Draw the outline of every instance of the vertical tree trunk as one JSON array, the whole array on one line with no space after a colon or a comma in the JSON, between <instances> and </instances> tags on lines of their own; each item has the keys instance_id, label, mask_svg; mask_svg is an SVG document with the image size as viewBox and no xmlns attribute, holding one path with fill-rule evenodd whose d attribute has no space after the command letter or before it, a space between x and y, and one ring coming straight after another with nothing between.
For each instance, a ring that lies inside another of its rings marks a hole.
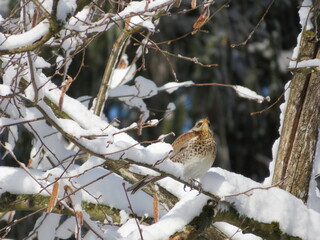
<instances>
[{"instance_id":1,"label":"vertical tree trunk","mask_svg":"<svg viewBox=\"0 0 320 240\"><path fill-rule=\"evenodd\" d=\"M280 187L306 202L308 198L308 190L313 164L318 134L320 118L319 112L320 104L320 79L319 66L312 68L298 68L294 70L293 78L290 84L290 93L285 114L278 152L275 167L273 179L274 184L284 179L286 179ZM300 44L300 50L297 62L316 58L320 58L320 53L317 29L319 29L318 18L316 14L319 9L319 4L320 0L313 1L313 11L315 15L312 19L314 25L314 29L306 31L304 28L302 31L302 36Z\"/></svg>"}]
</instances>

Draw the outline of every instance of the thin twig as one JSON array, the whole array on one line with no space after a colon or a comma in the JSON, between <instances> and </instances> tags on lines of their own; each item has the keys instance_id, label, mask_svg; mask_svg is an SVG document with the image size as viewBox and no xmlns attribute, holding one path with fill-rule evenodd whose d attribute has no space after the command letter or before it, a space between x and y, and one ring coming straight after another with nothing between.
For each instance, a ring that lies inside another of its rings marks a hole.
<instances>
[{"instance_id":1,"label":"thin twig","mask_svg":"<svg viewBox=\"0 0 320 240\"><path fill-rule=\"evenodd\" d=\"M42 120L46 120L45 119L44 117L41 117L33 119L29 120L21 121L9 124L5 124L0 126L0 130L2 128L4 128L17 125L28 123Z\"/></svg>"},{"instance_id":2,"label":"thin twig","mask_svg":"<svg viewBox=\"0 0 320 240\"><path fill-rule=\"evenodd\" d=\"M289 85L276 100L276 101L272 103L272 104L265 108L259 111L249 113L251 114L249 115L253 115L260 114L270 109L276 105L282 98L287 90L289 89L291 84L289 84Z\"/></svg>"},{"instance_id":3,"label":"thin twig","mask_svg":"<svg viewBox=\"0 0 320 240\"><path fill-rule=\"evenodd\" d=\"M44 6L40 3L39 2L38 0L31 0L36 6L37 8L35 9L40 9L42 13L49 21L53 21L51 14L49 13L45 7L42 7Z\"/></svg>"},{"instance_id":4,"label":"thin twig","mask_svg":"<svg viewBox=\"0 0 320 240\"><path fill-rule=\"evenodd\" d=\"M142 240L143 240L142 230L138 221L136 217L136 215L134 211L129 198L126 190L125 183L122 184L124 192L126 196L128 204L129 204L128 208L129 208L135 220L137 227L138 228L141 239Z\"/></svg>"},{"instance_id":5,"label":"thin twig","mask_svg":"<svg viewBox=\"0 0 320 240\"><path fill-rule=\"evenodd\" d=\"M270 186L264 187L256 187L246 190L246 191L234 194L227 195L222 198L230 197L234 197L236 196L243 195L250 196L252 194L247 194L250 192L254 190L268 190L272 188L277 187L281 185L286 181L287 177L286 177L277 183Z\"/></svg>"},{"instance_id":6,"label":"thin twig","mask_svg":"<svg viewBox=\"0 0 320 240\"><path fill-rule=\"evenodd\" d=\"M171 68L171 63L168 59L168 56L176 57L185 60L190 61L203 67L216 67L219 65L217 64L204 64L200 62L199 62L198 58L194 57L191 57L183 56L179 54L175 54L165 50L161 49L156 43L151 40L149 41L153 44L150 45L150 44L147 45L148 47L158 51L162 54L164 55L164 56L167 60Z\"/></svg>"},{"instance_id":7,"label":"thin twig","mask_svg":"<svg viewBox=\"0 0 320 240\"><path fill-rule=\"evenodd\" d=\"M247 38L246 40L245 38L245 40L241 42L236 44L232 44L230 45L232 48L240 46L246 45L247 43L251 38L255 32L261 24L263 21L265 17L269 11L271 7L275 1L276 0L272 0L268 6L266 10L261 18L254 28L249 34Z\"/></svg>"}]
</instances>

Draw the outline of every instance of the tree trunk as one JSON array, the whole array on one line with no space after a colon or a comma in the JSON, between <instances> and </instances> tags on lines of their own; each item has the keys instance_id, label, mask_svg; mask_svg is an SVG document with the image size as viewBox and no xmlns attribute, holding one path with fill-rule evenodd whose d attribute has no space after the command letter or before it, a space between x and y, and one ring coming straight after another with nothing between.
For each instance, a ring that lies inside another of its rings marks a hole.
<instances>
[{"instance_id":1,"label":"tree trunk","mask_svg":"<svg viewBox=\"0 0 320 240\"><path fill-rule=\"evenodd\" d=\"M293 78L290 84L290 93L285 114L278 152L277 154L273 180L273 184L277 183L284 179L283 183L280 187L306 202L308 198L308 191L315 153L318 135L320 117L319 113L320 101L320 81L319 67L315 68L297 68L293 70L294 72ZM316 29L319 29L318 19L316 13L319 9L319 0L313 2L313 11L315 15L312 19L315 28L307 31L303 28L300 46L300 51L298 57L297 62L318 58L320 58L319 44Z\"/></svg>"}]
</instances>

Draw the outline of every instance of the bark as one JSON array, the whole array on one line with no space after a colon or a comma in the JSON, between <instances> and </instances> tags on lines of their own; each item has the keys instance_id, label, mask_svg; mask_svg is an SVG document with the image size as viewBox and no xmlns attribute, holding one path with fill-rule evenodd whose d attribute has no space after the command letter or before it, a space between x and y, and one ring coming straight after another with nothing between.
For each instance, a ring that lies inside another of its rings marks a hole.
<instances>
[{"instance_id":1,"label":"bark","mask_svg":"<svg viewBox=\"0 0 320 240\"><path fill-rule=\"evenodd\" d=\"M280 187L306 202L308 198L308 191L315 153L318 134L320 114L319 113L320 102L319 69L315 68L298 68L293 70L294 75L290 85L290 93L284 118L279 147L276 159L275 169L273 179L273 184L285 180ZM297 62L316 58L320 58L319 42L315 31L303 29L300 47L300 51L298 57ZM314 26L319 26L316 14L312 19ZM319 10L319 1L315 1L314 5ZM312 11L316 11L314 7ZM316 31L317 27L313 30Z\"/></svg>"}]
</instances>

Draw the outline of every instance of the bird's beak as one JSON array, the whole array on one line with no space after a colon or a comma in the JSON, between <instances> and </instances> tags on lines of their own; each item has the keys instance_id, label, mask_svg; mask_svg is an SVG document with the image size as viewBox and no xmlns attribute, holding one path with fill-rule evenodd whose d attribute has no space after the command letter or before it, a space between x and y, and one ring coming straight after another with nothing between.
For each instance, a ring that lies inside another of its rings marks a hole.
<instances>
[{"instance_id":1,"label":"bird's beak","mask_svg":"<svg viewBox=\"0 0 320 240\"><path fill-rule=\"evenodd\" d=\"M208 119L204 119L203 124L208 124L209 122L209 120Z\"/></svg>"},{"instance_id":2,"label":"bird's beak","mask_svg":"<svg viewBox=\"0 0 320 240\"><path fill-rule=\"evenodd\" d=\"M201 128L203 133L206 134L211 131L210 129L210 125L209 127L210 121L208 119L204 119L202 123L202 124Z\"/></svg>"}]
</instances>

